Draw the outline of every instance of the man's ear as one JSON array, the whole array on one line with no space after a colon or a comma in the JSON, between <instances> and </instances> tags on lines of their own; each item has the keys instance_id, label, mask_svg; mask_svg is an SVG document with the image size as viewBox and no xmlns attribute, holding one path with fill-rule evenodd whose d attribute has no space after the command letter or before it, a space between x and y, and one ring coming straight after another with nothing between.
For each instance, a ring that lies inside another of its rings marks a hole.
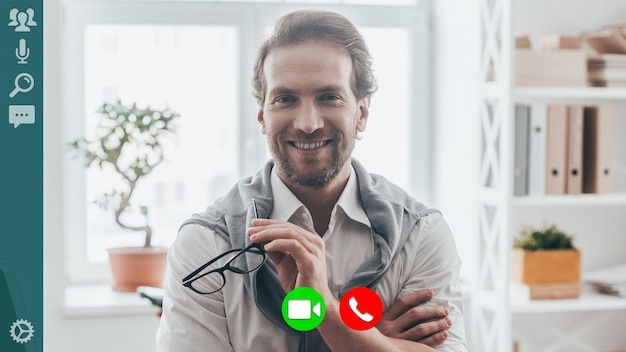
<instances>
[{"instance_id":1,"label":"man's ear","mask_svg":"<svg viewBox=\"0 0 626 352\"><path fill-rule=\"evenodd\" d=\"M265 125L264 114L262 106L260 106L257 115L257 121L260 123L261 127L261 133L264 134L266 133L266 129Z\"/></svg>"},{"instance_id":2,"label":"man's ear","mask_svg":"<svg viewBox=\"0 0 626 352\"><path fill-rule=\"evenodd\" d=\"M368 96L364 98L359 102L359 114L356 127L358 132L364 132L367 124L367 120L369 116L369 114L370 96Z\"/></svg>"}]
</instances>

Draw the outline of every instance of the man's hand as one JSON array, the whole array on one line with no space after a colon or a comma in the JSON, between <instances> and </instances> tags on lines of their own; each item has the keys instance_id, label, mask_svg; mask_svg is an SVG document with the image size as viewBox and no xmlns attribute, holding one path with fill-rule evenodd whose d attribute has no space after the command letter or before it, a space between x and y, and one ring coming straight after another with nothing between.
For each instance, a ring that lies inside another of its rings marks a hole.
<instances>
[{"instance_id":1,"label":"man's hand","mask_svg":"<svg viewBox=\"0 0 626 352\"><path fill-rule=\"evenodd\" d=\"M429 289L424 289L407 294L399 298L385 312L377 327L385 336L420 342L433 348L447 340L448 334L447 330L451 327L451 321L447 316L449 311L447 307L441 306L420 306L430 300L433 296L433 291Z\"/></svg>"},{"instance_id":2,"label":"man's hand","mask_svg":"<svg viewBox=\"0 0 626 352\"><path fill-rule=\"evenodd\" d=\"M332 297L327 282L325 245L320 236L291 223L268 219L254 219L248 231L252 242L259 243L265 243L264 247L270 259L275 266L283 289L288 292L295 288L304 286L313 288L325 296Z\"/></svg>"},{"instance_id":3,"label":"man's hand","mask_svg":"<svg viewBox=\"0 0 626 352\"><path fill-rule=\"evenodd\" d=\"M296 287L304 286L313 288L328 298L333 298L327 283L325 245L320 236L291 223L267 219L254 219L248 231L251 241L257 243L265 243L264 247L270 259L277 269L280 282L285 292L289 292ZM451 325L451 321L447 317L449 308L441 306L421 306L433 297L433 292L429 288L410 293L399 298L383 315L377 327L380 332L389 337L418 342L433 347L443 343L448 336L447 331Z\"/></svg>"}]
</instances>

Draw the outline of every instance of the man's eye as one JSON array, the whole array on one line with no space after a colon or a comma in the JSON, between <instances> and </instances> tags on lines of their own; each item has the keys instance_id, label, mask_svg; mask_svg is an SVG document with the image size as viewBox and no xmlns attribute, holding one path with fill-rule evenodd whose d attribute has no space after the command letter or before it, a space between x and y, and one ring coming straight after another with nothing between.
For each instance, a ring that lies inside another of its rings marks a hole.
<instances>
[{"instance_id":1,"label":"man's eye","mask_svg":"<svg viewBox=\"0 0 626 352\"><path fill-rule=\"evenodd\" d=\"M337 95L333 94L329 94L321 97L321 100L326 100L331 101L338 100L342 99Z\"/></svg>"},{"instance_id":2,"label":"man's eye","mask_svg":"<svg viewBox=\"0 0 626 352\"><path fill-rule=\"evenodd\" d=\"M295 100L291 97L287 96L280 96L275 99L275 103L289 103L294 101Z\"/></svg>"}]
</instances>

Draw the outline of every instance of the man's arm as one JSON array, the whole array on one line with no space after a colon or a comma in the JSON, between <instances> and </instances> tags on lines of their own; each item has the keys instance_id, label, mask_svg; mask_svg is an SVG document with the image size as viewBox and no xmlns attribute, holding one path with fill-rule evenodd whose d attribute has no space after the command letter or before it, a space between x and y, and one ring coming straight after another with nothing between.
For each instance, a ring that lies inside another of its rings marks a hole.
<instances>
[{"instance_id":1,"label":"man's arm","mask_svg":"<svg viewBox=\"0 0 626 352\"><path fill-rule=\"evenodd\" d=\"M334 298L329 302L327 302L325 319L317 328L327 344L332 351L352 352L381 351L412 351L416 352L429 351L435 351L431 347L419 342L387 336L380 332L379 328L374 328L363 331L354 330L346 326L342 321L339 314L339 303Z\"/></svg>"},{"instance_id":2,"label":"man's arm","mask_svg":"<svg viewBox=\"0 0 626 352\"><path fill-rule=\"evenodd\" d=\"M448 335L447 331L451 326L451 320L447 317L449 313L449 309L445 306L440 306L426 305L434 297L434 292L430 289L420 289L398 298L384 313L377 327L386 336L419 342L431 347L435 347L441 344L447 339Z\"/></svg>"},{"instance_id":3,"label":"man's arm","mask_svg":"<svg viewBox=\"0 0 626 352\"><path fill-rule=\"evenodd\" d=\"M444 343L435 347L439 351L447 351L462 352L466 351L465 336L465 328L463 316L463 304L460 280L460 270L461 262L457 252L452 232L440 213L434 213L423 218L414 229L410 241L418 241L411 244L407 243L405 247L413 251L413 264L408 273L399 298L425 288L433 289L434 297L423 306L445 306L448 310L447 317L451 323L449 328L446 332L448 336Z\"/></svg>"},{"instance_id":4,"label":"man's arm","mask_svg":"<svg viewBox=\"0 0 626 352\"><path fill-rule=\"evenodd\" d=\"M277 270L282 287L287 293L296 287L310 287L319 292L324 298L326 306L326 314L324 320L317 329L330 349L334 351L357 351L361 352L372 351L433 351L433 349L423 343L386 336L376 328L364 331L353 330L345 325L340 318L339 309L339 303L332 294L328 286L324 243L319 236L291 223L265 219L257 219L252 222L252 226L248 231L252 241L259 243L265 243L264 247Z\"/></svg>"},{"instance_id":5,"label":"man's arm","mask_svg":"<svg viewBox=\"0 0 626 352\"><path fill-rule=\"evenodd\" d=\"M194 352L207 351L207 346L211 346L209 350L220 351L232 351L229 339L222 291L207 295L201 295L182 285L182 278L210 259L227 249L224 241L211 231L196 225L187 225L181 229L168 254L168 268L165 283L165 292L163 302L163 311L157 336L157 352L179 351ZM204 280L203 284L211 285L208 280Z\"/></svg>"}]
</instances>

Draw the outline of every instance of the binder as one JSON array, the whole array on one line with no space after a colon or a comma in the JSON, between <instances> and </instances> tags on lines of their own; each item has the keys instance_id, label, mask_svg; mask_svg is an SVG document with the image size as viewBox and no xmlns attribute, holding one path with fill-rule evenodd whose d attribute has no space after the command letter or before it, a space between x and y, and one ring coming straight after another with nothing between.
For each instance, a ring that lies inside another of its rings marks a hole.
<instances>
[{"instance_id":1,"label":"binder","mask_svg":"<svg viewBox=\"0 0 626 352\"><path fill-rule=\"evenodd\" d=\"M608 193L612 191L613 185L613 167L612 169L614 136L613 128L614 122L614 110L613 106L607 105L608 106L586 107L584 110L584 136L583 145L584 149L583 160L583 193Z\"/></svg>"},{"instance_id":2,"label":"binder","mask_svg":"<svg viewBox=\"0 0 626 352\"><path fill-rule=\"evenodd\" d=\"M528 144L530 115L530 106L518 104L515 107L515 134L514 157L514 195L517 196L528 195Z\"/></svg>"},{"instance_id":3,"label":"binder","mask_svg":"<svg viewBox=\"0 0 626 352\"><path fill-rule=\"evenodd\" d=\"M583 167L583 128L584 124L583 115L584 106L568 106L568 136L567 159L566 194L578 194L582 193Z\"/></svg>"},{"instance_id":4,"label":"binder","mask_svg":"<svg viewBox=\"0 0 626 352\"><path fill-rule=\"evenodd\" d=\"M547 106L544 104L532 104L531 109L529 135L528 173L528 194L533 195L545 195L546 162L547 122Z\"/></svg>"},{"instance_id":5,"label":"binder","mask_svg":"<svg viewBox=\"0 0 626 352\"><path fill-rule=\"evenodd\" d=\"M566 194L566 160L567 150L568 130L567 125L568 119L567 106L557 106L549 106L547 113L547 127L546 150L545 194Z\"/></svg>"}]
</instances>

